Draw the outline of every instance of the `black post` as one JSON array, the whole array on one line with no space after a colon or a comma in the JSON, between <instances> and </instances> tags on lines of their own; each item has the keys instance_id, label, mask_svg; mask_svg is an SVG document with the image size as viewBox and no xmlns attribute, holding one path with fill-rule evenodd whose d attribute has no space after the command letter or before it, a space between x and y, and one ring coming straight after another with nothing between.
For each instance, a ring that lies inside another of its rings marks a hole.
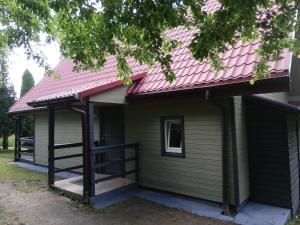
<instances>
[{"instance_id":1,"label":"black post","mask_svg":"<svg viewBox=\"0 0 300 225\"><path fill-rule=\"evenodd\" d=\"M49 106L48 109L48 185L50 186L54 185L54 144L55 126L55 110L54 106Z\"/></svg>"},{"instance_id":2,"label":"black post","mask_svg":"<svg viewBox=\"0 0 300 225\"><path fill-rule=\"evenodd\" d=\"M18 132L17 147L17 160L20 160L21 158L21 141L22 127L21 125L22 121L21 116L19 116L17 122Z\"/></svg>"},{"instance_id":3,"label":"black post","mask_svg":"<svg viewBox=\"0 0 300 225\"><path fill-rule=\"evenodd\" d=\"M86 140L87 145L85 159L87 165L86 166L86 174L90 175L86 177L89 178L86 180L87 184L85 184L89 186L89 197L94 197L95 195L95 172L94 168L95 164L95 155L92 154L92 150L95 146L94 141L94 103L89 101L89 98L86 99L86 136L87 142Z\"/></svg>"},{"instance_id":4,"label":"black post","mask_svg":"<svg viewBox=\"0 0 300 225\"><path fill-rule=\"evenodd\" d=\"M125 177L126 173L125 175L126 171L126 161L125 163L126 154L125 156L126 147L120 149L121 153L120 151L121 162L120 166L122 177Z\"/></svg>"},{"instance_id":5,"label":"black post","mask_svg":"<svg viewBox=\"0 0 300 225\"><path fill-rule=\"evenodd\" d=\"M15 119L16 124L14 125L16 125L15 136L15 144L14 151L15 149L14 156L14 160L17 161L18 161L18 147L19 131L19 122L18 124L19 117L17 117L16 121Z\"/></svg>"},{"instance_id":6,"label":"black post","mask_svg":"<svg viewBox=\"0 0 300 225\"><path fill-rule=\"evenodd\" d=\"M135 171L136 169L135 178L136 182L139 183L139 144L136 144L134 148L135 154L135 159L136 157L135 164Z\"/></svg>"},{"instance_id":7,"label":"black post","mask_svg":"<svg viewBox=\"0 0 300 225\"><path fill-rule=\"evenodd\" d=\"M89 195L90 187L90 182L89 163L88 151L87 134L87 121L86 112L81 114L82 124L82 134L83 152L83 158L82 156L83 164L83 200L85 203L89 203L89 199L90 193Z\"/></svg>"}]
</instances>

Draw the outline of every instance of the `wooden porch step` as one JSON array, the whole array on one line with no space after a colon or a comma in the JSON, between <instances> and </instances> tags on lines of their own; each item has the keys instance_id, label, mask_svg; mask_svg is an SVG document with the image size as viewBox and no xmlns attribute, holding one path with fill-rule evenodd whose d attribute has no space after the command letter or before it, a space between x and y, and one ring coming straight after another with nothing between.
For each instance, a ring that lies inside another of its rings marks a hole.
<instances>
[{"instance_id":1,"label":"wooden porch step","mask_svg":"<svg viewBox=\"0 0 300 225\"><path fill-rule=\"evenodd\" d=\"M99 194L99 193L94 197L90 198L90 203L93 205L97 204L97 203L102 201L106 201L110 199L114 198L123 194L125 194L138 188L138 184L136 182L132 182L125 185L121 186L118 188L113 189L109 191L103 192Z\"/></svg>"},{"instance_id":2,"label":"wooden porch step","mask_svg":"<svg viewBox=\"0 0 300 225\"><path fill-rule=\"evenodd\" d=\"M95 195L97 195L89 200L93 204L98 201L105 200L130 191L134 190L138 186L136 182L130 179L121 177L118 177L113 179L97 183L95 186ZM52 188L59 190L63 192L70 197L78 200L82 200L83 189L82 182L82 176L75 177L55 182ZM108 176L109 175L103 174L97 174L97 178Z\"/></svg>"}]
</instances>

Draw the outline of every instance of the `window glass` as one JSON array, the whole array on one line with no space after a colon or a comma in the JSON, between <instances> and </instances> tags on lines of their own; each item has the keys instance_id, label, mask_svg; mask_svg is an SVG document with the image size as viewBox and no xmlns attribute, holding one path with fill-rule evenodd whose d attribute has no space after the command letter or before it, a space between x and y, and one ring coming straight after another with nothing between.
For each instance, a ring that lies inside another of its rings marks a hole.
<instances>
[{"instance_id":1,"label":"window glass","mask_svg":"<svg viewBox=\"0 0 300 225\"><path fill-rule=\"evenodd\" d=\"M169 140L168 147L181 148L181 142L182 138L181 125L180 123L173 123L171 122L169 126L168 133L169 131Z\"/></svg>"},{"instance_id":2,"label":"window glass","mask_svg":"<svg viewBox=\"0 0 300 225\"><path fill-rule=\"evenodd\" d=\"M184 156L184 146L183 141L184 143L184 132L183 117L177 116L179 117L172 117L166 118L168 117L162 117L161 122L161 126L162 126L161 130L162 140L162 154L171 155L177 156Z\"/></svg>"}]
</instances>

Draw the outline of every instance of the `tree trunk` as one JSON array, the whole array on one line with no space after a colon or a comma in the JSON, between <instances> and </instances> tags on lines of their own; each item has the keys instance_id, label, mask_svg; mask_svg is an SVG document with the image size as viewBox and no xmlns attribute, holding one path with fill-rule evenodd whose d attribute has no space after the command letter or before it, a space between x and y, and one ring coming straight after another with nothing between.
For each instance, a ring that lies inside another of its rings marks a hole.
<instances>
[{"instance_id":1,"label":"tree trunk","mask_svg":"<svg viewBox=\"0 0 300 225\"><path fill-rule=\"evenodd\" d=\"M8 135L7 134L3 134L3 150L8 150Z\"/></svg>"}]
</instances>

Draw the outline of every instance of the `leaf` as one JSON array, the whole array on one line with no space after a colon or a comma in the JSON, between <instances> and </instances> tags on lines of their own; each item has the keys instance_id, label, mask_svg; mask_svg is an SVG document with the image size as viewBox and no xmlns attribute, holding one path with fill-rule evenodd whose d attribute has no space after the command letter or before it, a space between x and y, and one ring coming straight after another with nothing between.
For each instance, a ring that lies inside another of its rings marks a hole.
<instances>
[{"instance_id":1,"label":"leaf","mask_svg":"<svg viewBox=\"0 0 300 225\"><path fill-rule=\"evenodd\" d=\"M54 79L58 81L61 80L61 76L58 74L54 74Z\"/></svg>"}]
</instances>

